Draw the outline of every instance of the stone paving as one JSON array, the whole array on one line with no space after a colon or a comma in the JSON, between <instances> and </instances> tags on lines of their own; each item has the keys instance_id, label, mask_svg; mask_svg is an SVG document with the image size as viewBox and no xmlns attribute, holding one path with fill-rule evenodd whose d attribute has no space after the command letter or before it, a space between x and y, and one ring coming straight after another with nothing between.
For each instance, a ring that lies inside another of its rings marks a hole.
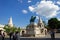
<instances>
[{"instance_id":1,"label":"stone paving","mask_svg":"<svg viewBox=\"0 0 60 40\"><path fill-rule=\"evenodd\" d=\"M52 40L52 39L49 38L21 38L19 40ZM60 40L60 38L57 38L53 40ZM5 40L10 40L9 38L6 39ZM11 40L12 40L12 39Z\"/></svg>"},{"instance_id":2,"label":"stone paving","mask_svg":"<svg viewBox=\"0 0 60 40\"><path fill-rule=\"evenodd\" d=\"M47 34L44 38L42 37L43 38L38 37L40 38L32 37L20 37L20 40L53 40L51 39L49 34ZM60 40L60 33L56 33L55 36L55 40ZM5 40L9 40L9 38L5 38ZM0 38L0 40L1 40L1 39Z\"/></svg>"},{"instance_id":3,"label":"stone paving","mask_svg":"<svg viewBox=\"0 0 60 40\"><path fill-rule=\"evenodd\" d=\"M60 38L60 33L56 33L55 36L55 38ZM50 35L51 34L48 34L44 37L47 38L51 38Z\"/></svg>"},{"instance_id":4,"label":"stone paving","mask_svg":"<svg viewBox=\"0 0 60 40\"><path fill-rule=\"evenodd\" d=\"M50 34L48 34L44 37L37 37L39 38L33 37L20 37L20 40L52 40L50 36ZM55 35L55 39L53 40L60 40L60 33L56 33Z\"/></svg>"},{"instance_id":5,"label":"stone paving","mask_svg":"<svg viewBox=\"0 0 60 40\"><path fill-rule=\"evenodd\" d=\"M51 34L48 34L44 37L37 37L40 38L51 38L50 35ZM56 33L55 36L55 38L60 38L60 33ZM35 37L26 37L29 38L37 38ZM25 37L19 37L22 38L27 38Z\"/></svg>"}]
</instances>

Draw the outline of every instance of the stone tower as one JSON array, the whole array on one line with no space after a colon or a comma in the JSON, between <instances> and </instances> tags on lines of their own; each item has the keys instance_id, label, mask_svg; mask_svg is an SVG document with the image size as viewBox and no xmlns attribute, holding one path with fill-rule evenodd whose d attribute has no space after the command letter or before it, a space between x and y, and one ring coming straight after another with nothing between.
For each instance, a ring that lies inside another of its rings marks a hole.
<instances>
[{"instance_id":1,"label":"stone tower","mask_svg":"<svg viewBox=\"0 0 60 40\"><path fill-rule=\"evenodd\" d=\"M38 23L38 27L40 27L40 36L44 37L46 34L47 30L44 26L44 24L41 18L39 17Z\"/></svg>"},{"instance_id":2,"label":"stone tower","mask_svg":"<svg viewBox=\"0 0 60 40\"><path fill-rule=\"evenodd\" d=\"M39 16L38 25L39 26L41 27L39 28L44 28L44 24L41 18Z\"/></svg>"},{"instance_id":3,"label":"stone tower","mask_svg":"<svg viewBox=\"0 0 60 40\"><path fill-rule=\"evenodd\" d=\"M13 27L12 17L11 16L8 22L8 25L11 27Z\"/></svg>"}]
</instances>

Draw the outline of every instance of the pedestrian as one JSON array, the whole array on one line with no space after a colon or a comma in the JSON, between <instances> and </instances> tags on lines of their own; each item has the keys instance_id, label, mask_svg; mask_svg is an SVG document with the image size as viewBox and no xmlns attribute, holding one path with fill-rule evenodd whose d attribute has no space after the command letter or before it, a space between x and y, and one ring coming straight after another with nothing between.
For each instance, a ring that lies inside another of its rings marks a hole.
<instances>
[{"instance_id":1,"label":"pedestrian","mask_svg":"<svg viewBox=\"0 0 60 40\"><path fill-rule=\"evenodd\" d=\"M5 38L5 33L3 32L2 36L2 40L6 39Z\"/></svg>"},{"instance_id":2,"label":"pedestrian","mask_svg":"<svg viewBox=\"0 0 60 40\"><path fill-rule=\"evenodd\" d=\"M14 33L11 32L9 33L10 39L11 40L12 34Z\"/></svg>"},{"instance_id":3,"label":"pedestrian","mask_svg":"<svg viewBox=\"0 0 60 40\"><path fill-rule=\"evenodd\" d=\"M16 35L16 40L20 40L20 35L18 31L17 31L15 35Z\"/></svg>"},{"instance_id":4,"label":"pedestrian","mask_svg":"<svg viewBox=\"0 0 60 40\"><path fill-rule=\"evenodd\" d=\"M0 40L2 40L2 34L0 29Z\"/></svg>"},{"instance_id":5,"label":"pedestrian","mask_svg":"<svg viewBox=\"0 0 60 40\"><path fill-rule=\"evenodd\" d=\"M13 40L16 40L16 35L17 34L13 33Z\"/></svg>"},{"instance_id":6,"label":"pedestrian","mask_svg":"<svg viewBox=\"0 0 60 40\"><path fill-rule=\"evenodd\" d=\"M51 39L54 40L55 38L55 33L53 29L50 30Z\"/></svg>"}]
</instances>

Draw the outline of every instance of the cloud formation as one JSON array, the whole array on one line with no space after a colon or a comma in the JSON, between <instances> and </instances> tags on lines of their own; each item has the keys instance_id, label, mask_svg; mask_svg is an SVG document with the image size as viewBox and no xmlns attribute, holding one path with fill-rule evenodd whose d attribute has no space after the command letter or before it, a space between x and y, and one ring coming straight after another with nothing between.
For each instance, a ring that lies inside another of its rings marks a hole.
<instances>
[{"instance_id":1,"label":"cloud formation","mask_svg":"<svg viewBox=\"0 0 60 40\"><path fill-rule=\"evenodd\" d=\"M60 1L57 1L57 4L60 5Z\"/></svg>"},{"instance_id":2,"label":"cloud formation","mask_svg":"<svg viewBox=\"0 0 60 40\"><path fill-rule=\"evenodd\" d=\"M26 10L22 10L23 13L26 14L29 12Z\"/></svg>"},{"instance_id":3,"label":"cloud formation","mask_svg":"<svg viewBox=\"0 0 60 40\"><path fill-rule=\"evenodd\" d=\"M29 10L32 12L33 12L35 8L33 6L29 6Z\"/></svg>"},{"instance_id":4,"label":"cloud formation","mask_svg":"<svg viewBox=\"0 0 60 40\"><path fill-rule=\"evenodd\" d=\"M28 3L33 2L30 0L28 0Z\"/></svg>"},{"instance_id":5,"label":"cloud formation","mask_svg":"<svg viewBox=\"0 0 60 40\"><path fill-rule=\"evenodd\" d=\"M55 16L59 13L56 12L59 10L59 6L54 4L52 1L40 1L42 2L37 2L35 5L29 6L29 10L32 12L36 12L36 14L44 16L48 18L50 18Z\"/></svg>"}]
</instances>

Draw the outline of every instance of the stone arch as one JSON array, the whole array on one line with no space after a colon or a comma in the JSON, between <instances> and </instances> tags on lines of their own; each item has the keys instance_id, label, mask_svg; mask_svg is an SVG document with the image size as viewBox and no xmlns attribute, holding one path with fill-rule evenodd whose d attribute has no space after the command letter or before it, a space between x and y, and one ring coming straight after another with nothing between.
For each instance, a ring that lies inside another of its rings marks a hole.
<instances>
[{"instance_id":1,"label":"stone arch","mask_svg":"<svg viewBox=\"0 0 60 40\"><path fill-rule=\"evenodd\" d=\"M22 29L22 36L25 32L24 29L23 31Z\"/></svg>"},{"instance_id":2,"label":"stone arch","mask_svg":"<svg viewBox=\"0 0 60 40\"><path fill-rule=\"evenodd\" d=\"M21 29L20 34L22 36L24 36L26 33L26 29Z\"/></svg>"},{"instance_id":3,"label":"stone arch","mask_svg":"<svg viewBox=\"0 0 60 40\"><path fill-rule=\"evenodd\" d=\"M44 29L45 32L45 36L47 33L47 29L45 27L45 31Z\"/></svg>"}]
</instances>

